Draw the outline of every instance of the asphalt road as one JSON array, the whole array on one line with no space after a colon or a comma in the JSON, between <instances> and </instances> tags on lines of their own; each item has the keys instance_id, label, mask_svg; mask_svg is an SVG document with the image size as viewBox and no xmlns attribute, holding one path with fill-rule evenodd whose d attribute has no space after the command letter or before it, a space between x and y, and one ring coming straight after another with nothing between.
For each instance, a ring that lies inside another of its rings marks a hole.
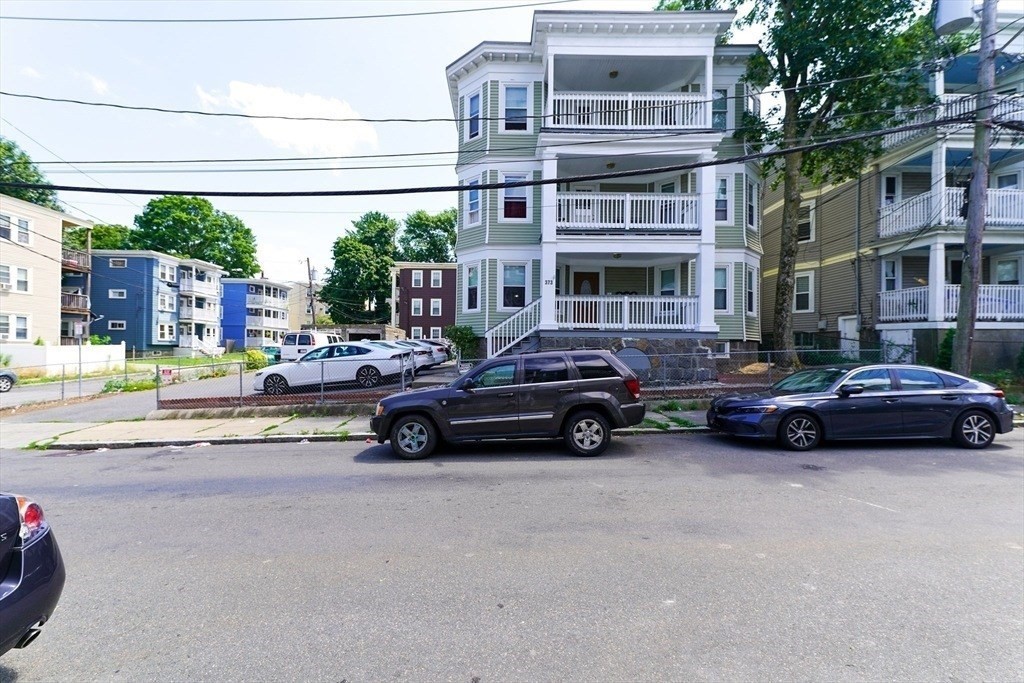
<instances>
[{"instance_id":1,"label":"asphalt road","mask_svg":"<svg viewBox=\"0 0 1024 683\"><path fill-rule=\"evenodd\" d=\"M386 446L356 443L221 447L74 453L3 452L3 487L37 498L55 528L69 571L59 610L34 645L0 659L0 681L71 680L415 680L419 681L608 680L1022 680L1024 667L1024 442L1019 430L979 453L934 443L828 447L805 455L713 436L665 435L617 439L603 457L579 460L551 443L497 443L447 449L425 462L397 461Z\"/></svg>"}]
</instances>

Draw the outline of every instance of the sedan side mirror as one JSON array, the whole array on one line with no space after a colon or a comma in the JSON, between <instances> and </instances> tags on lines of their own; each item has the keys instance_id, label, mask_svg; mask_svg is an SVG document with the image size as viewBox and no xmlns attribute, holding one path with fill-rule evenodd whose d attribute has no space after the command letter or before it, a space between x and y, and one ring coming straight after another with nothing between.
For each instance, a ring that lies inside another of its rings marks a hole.
<instances>
[{"instance_id":1,"label":"sedan side mirror","mask_svg":"<svg viewBox=\"0 0 1024 683\"><path fill-rule=\"evenodd\" d=\"M839 388L839 392L841 396L848 396L863 393L864 389L863 385L857 384L851 384L847 385L844 385Z\"/></svg>"},{"instance_id":2,"label":"sedan side mirror","mask_svg":"<svg viewBox=\"0 0 1024 683\"><path fill-rule=\"evenodd\" d=\"M470 392L477 386L473 378L467 378L457 387L461 390Z\"/></svg>"}]
</instances>

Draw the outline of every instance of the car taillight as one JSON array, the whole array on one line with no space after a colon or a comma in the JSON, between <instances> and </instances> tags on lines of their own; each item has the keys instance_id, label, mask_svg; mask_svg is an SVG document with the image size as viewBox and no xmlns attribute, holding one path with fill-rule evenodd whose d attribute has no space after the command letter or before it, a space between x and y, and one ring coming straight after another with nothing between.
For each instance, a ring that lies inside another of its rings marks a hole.
<instances>
[{"instance_id":1,"label":"car taillight","mask_svg":"<svg viewBox=\"0 0 1024 683\"><path fill-rule=\"evenodd\" d=\"M639 399L640 395L640 384L639 379L635 377L627 378L624 382L627 389L633 397L635 399Z\"/></svg>"},{"instance_id":2,"label":"car taillight","mask_svg":"<svg viewBox=\"0 0 1024 683\"><path fill-rule=\"evenodd\" d=\"M1002 390L998 389L990 393L994 396L997 398L1005 398L1005 392Z\"/></svg>"},{"instance_id":3,"label":"car taillight","mask_svg":"<svg viewBox=\"0 0 1024 683\"><path fill-rule=\"evenodd\" d=\"M23 547L27 546L43 535L49 527L41 507L29 499L19 496L16 497L21 521L20 535Z\"/></svg>"}]
</instances>

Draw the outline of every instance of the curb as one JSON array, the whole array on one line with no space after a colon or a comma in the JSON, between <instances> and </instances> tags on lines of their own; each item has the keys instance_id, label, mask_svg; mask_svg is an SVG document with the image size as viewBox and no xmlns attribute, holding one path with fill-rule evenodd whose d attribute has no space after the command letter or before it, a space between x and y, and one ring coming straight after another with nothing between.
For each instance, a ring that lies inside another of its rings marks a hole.
<instances>
[{"instance_id":1,"label":"curb","mask_svg":"<svg viewBox=\"0 0 1024 683\"><path fill-rule=\"evenodd\" d=\"M257 435L242 437L225 437L170 439L147 439L131 441L83 442L51 442L38 447L47 450L69 450L84 451L102 449L110 450L136 448L169 447L195 447L199 444L213 445L225 445L338 442L371 440L375 445L377 437L374 432L354 432L349 434L271 435ZM654 434L695 434L712 433L709 428L699 427L672 427L664 429L650 428L626 428L622 430L613 430L613 434L618 437L644 436Z\"/></svg>"}]
</instances>

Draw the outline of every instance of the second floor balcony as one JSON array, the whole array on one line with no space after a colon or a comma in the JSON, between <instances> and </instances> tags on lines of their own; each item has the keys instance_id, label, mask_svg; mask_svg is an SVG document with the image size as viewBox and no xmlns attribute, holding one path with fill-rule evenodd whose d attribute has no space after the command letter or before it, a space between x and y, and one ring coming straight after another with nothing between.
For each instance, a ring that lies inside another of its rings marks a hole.
<instances>
[{"instance_id":1,"label":"second floor balcony","mask_svg":"<svg viewBox=\"0 0 1024 683\"><path fill-rule=\"evenodd\" d=\"M182 306L179 310L179 319L184 320L191 320L201 322L210 322L215 323L220 321L220 308L206 307Z\"/></svg>"},{"instance_id":2,"label":"second floor balcony","mask_svg":"<svg viewBox=\"0 0 1024 683\"><path fill-rule=\"evenodd\" d=\"M220 288L219 281L198 279L182 276L179 281L179 292L183 294L196 294L213 297L220 296Z\"/></svg>"},{"instance_id":3,"label":"second floor balcony","mask_svg":"<svg viewBox=\"0 0 1024 683\"><path fill-rule=\"evenodd\" d=\"M88 312L90 308L89 296L83 294L69 293L61 292L61 310L71 312Z\"/></svg>"},{"instance_id":4,"label":"second floor balcony","mask_svg":"<svg viewBox=\"0 0 1024 683\"><path fill-rule=\"evenodd\" d=\"M288 305L287 298L276 297L259 294L246 294L246 306L266 306L283 309L287 309Z\"/></svg>"},{"instance_id":5,"label":"second floor balcony","mask_svg":"<svg viewBox=\"0 0 1024 683\"><path fill-rule=\"evenodd\" d=\"M706 129L711 127L707 109L707 96L698 93L660 92L556 92L552 97L551 128L562 129L653 130L660 129Z\"/></svg>"},{"instance_id":6,"label":"second floor balcony","mask_svg":"<svg viewBox=\"0 0 1024 683\"><path fill-rule=\"evenodd\" d=\"M700 198L694 194L563 192L557 193L556 231L560 234L585 233L648 233L671 234L685 233L700 234Z\"/></svg>"},{"instance_id":7,"label":"second floor balcony","mask_svg":"<svg viewBox=\"0 0 1024 683\"><path fill-rule=\"evenodd\" d=\"M967 193L965 188L945 187L940 189L942 199L937 207L932 193L922 193L880 209L878 236L884 238L915 232L930 226L966 226L964 211ZM1024 190L1012 189L988 189L985 223L986 228L1009 228L1024 229Z\"/></svg>"}]
</instances>

